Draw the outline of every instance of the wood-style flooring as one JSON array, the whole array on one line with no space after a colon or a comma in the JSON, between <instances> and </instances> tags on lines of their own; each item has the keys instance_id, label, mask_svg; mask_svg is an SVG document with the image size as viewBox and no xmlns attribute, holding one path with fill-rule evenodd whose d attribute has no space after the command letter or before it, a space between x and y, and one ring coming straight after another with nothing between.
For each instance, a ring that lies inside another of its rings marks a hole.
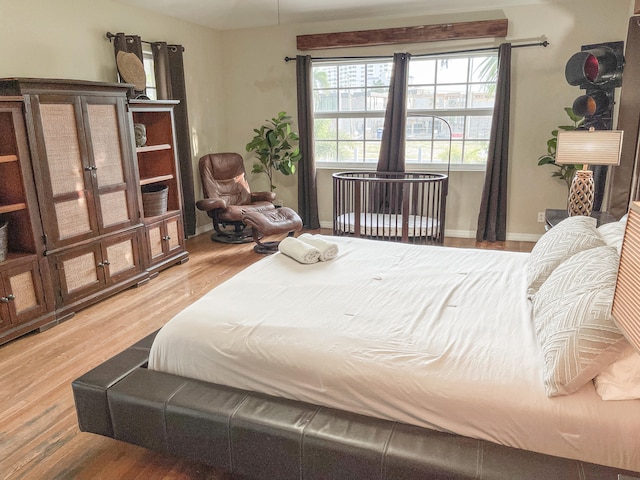
<instances>
[{"instance_id":1,"label":"wood-style flooring","mask_svg":"<svg viewBox=\"0 0 640 480\"><path fill-rule=\"evenodd\" d=\"M145 285L127 290L77 313L74 317L44 332L31 334L0 346L0 479L66 480L70 479L103 480L195 479L230 480L229 476L217 472L210 467L155 453L142 448L78 430L71 387L72 380L159 328L179 311L218 284L232 276L262 257L252 251L252 244L228 245L211 242L208 233L191 238L186 242L191 258L186 264L169 268ZM507 242L496 246L477 245L482 248L498 248L529 252L533 244L525 242ZM475 247L473 240L448 239L446 244L459 247Z\"/></svg>"}]
</instances>

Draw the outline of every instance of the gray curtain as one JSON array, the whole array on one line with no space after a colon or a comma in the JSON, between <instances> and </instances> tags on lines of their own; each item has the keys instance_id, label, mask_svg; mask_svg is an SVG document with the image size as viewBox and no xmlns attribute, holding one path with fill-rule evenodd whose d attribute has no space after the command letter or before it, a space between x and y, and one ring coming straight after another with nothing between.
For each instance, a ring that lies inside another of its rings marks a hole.
<instances>
[{"instance_id":1,"label":"gray curtain","mask_svg":"<svg viewBox=\"0 0 640 480\"><path fill-rule=\"evenodd\" d=\"M298 111L299 147L303 158L298 164L298 212L302 219L305 228L314 229L320 228L317 198L317 189L316 170L313 145L314 141L313 134L313 103L311 57L299 55L296 58L296 70Z\"/></svg>"},{"instance_id":2,"label":"gray curtain","mask_svg":"<svg viewBox=\"0 0 640 480\"><path fill-rule=\"evenodd\" d=\"M174 109L175 130L180 169L184 209L184 227L186 235L194 235L196 231L196 212L192 160L191 139L188 118L187 98L184 73L183 54L184 48L180 45L168 45L164 42L152 42L157 93L158 99L163 100L171 99L181 101Z\"/></svg>"},{"instance_id":3,"label":"gray curtain","mask_svg":"<svg viewBox=\"0 0 640 480\"><path fill-rule=\"evenodd\" d=\"M393 59L393 69L390 84L379 156L376 171L381 172L405 172L405 151L407 107L406 100L410 54L406 53L395 53ZM383 184L375 184L371 190L373 208L379 213L401 213L403 191L401 183L385 183Z\"/></svg>"},{"instance_id":4,"label":"gray curtain","mask_svg":"<svg viewBox=\"0 0 640 480\"><path fill-rule=\"evenodd\" d=\"M406 117L407 113L406 98L410 53L395 53L393 59L393 70L390 85L379 157L376 171L383 172L405 172Z\"/></svg>"},{"instance_id":5,"label":"gray curtain","mask_svg":"<svg viewBox=\"0 0 640 480\"><path fill-rule=\"evenodd\" d=\"M134 53L140 60L142 63L143 59L142 44L141 37L137 35L127 35L121 32L113 35L114 54L117 59L118 51L123 51L129 53ZM136 89L136 94L144 94L146 90L138 91ZM120 82L125 82L120 78L119 76Z\"/></svg>"},{"instance_id":6,"label":"gray curtain","mask_svg":"<svg viewBox=\"0 0 640 480\"><path fill-rule=\"evenodd\" d=\"M496 94L483 192L481 200L476 240L494 242L506 240L507 192L507 183L509 139L511 65L511 43L506 43L499 46L498 63L498 76L496 88Z\"/></svg>"}]
</instances>

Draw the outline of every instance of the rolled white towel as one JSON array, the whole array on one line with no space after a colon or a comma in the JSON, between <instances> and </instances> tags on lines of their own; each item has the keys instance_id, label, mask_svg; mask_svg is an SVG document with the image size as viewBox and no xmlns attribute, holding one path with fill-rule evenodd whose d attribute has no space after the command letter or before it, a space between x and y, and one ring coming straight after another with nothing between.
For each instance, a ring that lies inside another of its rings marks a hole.
<instances>
[{"instance_id":1,"label":"rolled white towel","mask_svg":"<svg viewBox=\"0 0 640 480\"><path fill-rule=\"evenodd\" d=\"M317 236L305 233L298 237L298 241L299 240L316 248L320 251L319 261L328 261L334 259L338 254L338 245L335 243L326 240Z\"/></svg>"},{"instance_id":2,"label":"rolled white towel","mask_svg":"<svg viewBox=\"0 0 640 480\"><path fill-rule=\"evenodd\" d=\"M278 250L282 253L299 262L305 264L310 264L318 262L320 255L320 251L316 248L293 237L287 237L281 241L278 246Z\"/></svg>"}]
</instances>

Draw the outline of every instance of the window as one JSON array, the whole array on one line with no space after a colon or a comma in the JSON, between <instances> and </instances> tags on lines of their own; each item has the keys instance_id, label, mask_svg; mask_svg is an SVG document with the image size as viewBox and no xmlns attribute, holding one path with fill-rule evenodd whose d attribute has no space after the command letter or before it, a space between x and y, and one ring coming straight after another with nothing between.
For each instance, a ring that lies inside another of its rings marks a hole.
<instances>
[{"instance_id":1,"label":"window","mask_svg":"<svg viewBox=\"0 0 640 480\"><path fill-rule=\"evenodd\" d=\"M452 164L486 164L497 76L497 52L479 55L456 55L416 58L410 59L407 98L406 164L435 164L448 162L450 151ZM391 60L319 63L313 65L314 128L316 161L321 164L364 164L377 162L379 153L392 68Z\"/></svg>"},{"instance_id":2,"label":"window","mask_svg":"<svg viewBox=\"0 0 640 480\"><path fill-rule=\"evenodd\" d=\"M150 43L142 43L143 63L146 76L146 95L152 100L157 100L157 92L155 80L154 61L152 49Z\"/></svg>"}]
</instances>

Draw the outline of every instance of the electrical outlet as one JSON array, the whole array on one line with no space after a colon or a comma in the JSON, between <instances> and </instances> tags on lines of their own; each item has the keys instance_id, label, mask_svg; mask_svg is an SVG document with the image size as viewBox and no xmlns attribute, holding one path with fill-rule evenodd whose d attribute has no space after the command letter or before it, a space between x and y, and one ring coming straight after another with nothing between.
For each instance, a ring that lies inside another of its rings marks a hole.
<instances>
[{"instance_id":1,"label":"electrical outlet","mask_svg":"<svg viewBox=\"0 0 640 480\"><path fill-rule=\"evenodd\" d=\"M537 217L537 222L542 223L546 222L545 221L545 212L538 212Z\"/></svg>"},{"instance_id":2,"label":"electrical outlet","mask_svg":"<svg viewBox=\"0 0 640 480\"><path fill-rule=\"evenodd\" d=\"M282 199L275 199L273 202L273 204L277 207L283 207L284 205L284 203Z\"/></svg>"}]
</instances>

